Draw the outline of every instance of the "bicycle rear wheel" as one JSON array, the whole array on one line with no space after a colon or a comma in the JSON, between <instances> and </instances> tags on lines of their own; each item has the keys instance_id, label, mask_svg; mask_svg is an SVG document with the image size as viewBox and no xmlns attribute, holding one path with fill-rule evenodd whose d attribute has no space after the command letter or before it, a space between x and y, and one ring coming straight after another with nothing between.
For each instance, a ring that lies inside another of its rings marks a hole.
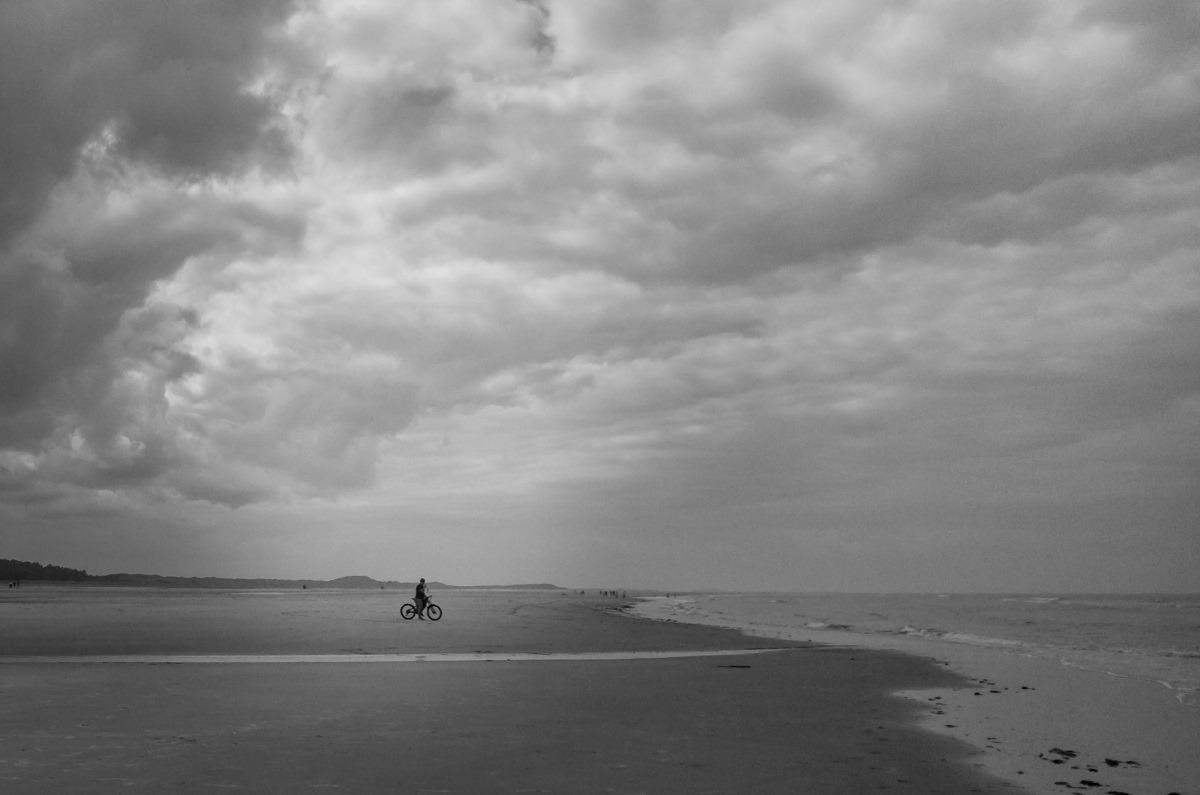
<instances>
[{"instance_id":1,"label":"bicycle rear wheel","mask_svg":"<svg viewBox=\"0 0 1200 795\"><path fill-rule=\"evenodd\" d=\"M425 614L431 621L438 621L442 616L442 611L440 607L434 604L426 605Z\"/></svg>"},{"instance_id":2,"label":"bicycle rear wheel","mask_svg":"<svg viewBox=\"0 0 1200 795\"><path fill-rule=\"evenodd\" d=\"M406 603L400 609L400 616L406 620L411 620L416 614L415 608L412 604Z\"/></svg>"}]
</instances>

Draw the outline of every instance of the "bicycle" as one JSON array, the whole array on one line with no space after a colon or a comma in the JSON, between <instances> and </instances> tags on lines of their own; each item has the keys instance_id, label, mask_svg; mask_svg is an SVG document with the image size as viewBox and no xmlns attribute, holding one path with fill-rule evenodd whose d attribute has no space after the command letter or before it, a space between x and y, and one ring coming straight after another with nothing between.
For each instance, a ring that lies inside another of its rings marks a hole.
<instances>
[{"instance_id":1,"label":"bicycle","mask_svg":"<svg viewBox=\"0 0 1200 795\"><path fill-rule=\"evenodd\" d=\"M442 611L439 606L427 600L424 612L424 615L433 621L438 621L442 616ZM413 598L411 603L405 603L400 609L401 617L407 620L413 619L417 614L417 609L415 605L416 600Z\"/></svg>"}]
</instances>

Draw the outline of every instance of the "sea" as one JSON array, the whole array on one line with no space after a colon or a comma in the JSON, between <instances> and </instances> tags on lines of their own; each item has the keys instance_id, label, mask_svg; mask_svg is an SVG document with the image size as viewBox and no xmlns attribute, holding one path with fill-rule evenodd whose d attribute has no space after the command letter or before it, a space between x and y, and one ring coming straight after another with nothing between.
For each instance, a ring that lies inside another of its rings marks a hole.
<instances>
[{"instance_id":1,"label":"sea","mask_svg":"<svg viewBox=\"0 0 1200 795\"><path fill-rule=\"evenodd\" d=\"M1057 660L1067 666L1157 682L1173 691L1181 704L1194 708L1200 705L1200 594L1078 595L1026 594L840 594L755 593L751 594L692 594L660 600L653 610L657 617L685 620L708 619L761 634L791 634L803 629L807 637L820 643L823 634L851 633L865 638L902 637L929 642L931 655L938 644L961 644L992 648L998 652Z\"/></svg>"}]
</instances>

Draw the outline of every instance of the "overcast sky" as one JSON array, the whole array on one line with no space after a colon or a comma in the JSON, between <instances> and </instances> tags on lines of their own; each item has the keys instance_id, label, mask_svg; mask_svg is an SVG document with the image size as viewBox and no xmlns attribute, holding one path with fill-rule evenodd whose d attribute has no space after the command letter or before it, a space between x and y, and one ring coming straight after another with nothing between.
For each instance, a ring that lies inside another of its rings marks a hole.
<instances>
[{"instance_id":1,"label":"overcast sky","mask_svg":"<svg viewBox=\"0 0 1200 795\"><path fill-rule=\"evenodd\" d=\"M188 2L5 0L0 18L0 556L109 572L330 578L349 574L470 584L550 581L565 586L883 591L1200 590L1200 4L1179 2L771 0L355 0Z\"/></svg>"}]
</instances>

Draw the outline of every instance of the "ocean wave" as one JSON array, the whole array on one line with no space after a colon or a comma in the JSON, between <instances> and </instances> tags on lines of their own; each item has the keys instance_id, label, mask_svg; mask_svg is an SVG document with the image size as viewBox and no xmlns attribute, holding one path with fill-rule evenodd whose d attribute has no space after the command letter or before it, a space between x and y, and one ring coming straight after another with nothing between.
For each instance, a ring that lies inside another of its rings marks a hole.
<instances>
[{"instance_id":1,"label":"ocean wave","mask_svg":"<svg viewBox=\"0 0 1200 795\"><path fill-rule=\"evenodd\" d=\"M1143 595L1115 594L1117 595L1029 596L1009 596L999 598L998 602L1029 604L1059 608L1082 608L1109 611L1126 611L1176 609L1200 609L1200 597L1191 594L1175 595Z\"/></svg>"},{"instance_id":2,"label":"ocean wave","mask_svg":"<svg viewBox=\"0 0 1200 795\"><path fill-rule=\"evenodd\" d=\"M1009 639L985 636L969 633L926 628L919 628L906 625L895 633L899 634L980 646L1014 648L1023 647L1027 645L1020 641Z\"/></svg>"}]
</instances>

